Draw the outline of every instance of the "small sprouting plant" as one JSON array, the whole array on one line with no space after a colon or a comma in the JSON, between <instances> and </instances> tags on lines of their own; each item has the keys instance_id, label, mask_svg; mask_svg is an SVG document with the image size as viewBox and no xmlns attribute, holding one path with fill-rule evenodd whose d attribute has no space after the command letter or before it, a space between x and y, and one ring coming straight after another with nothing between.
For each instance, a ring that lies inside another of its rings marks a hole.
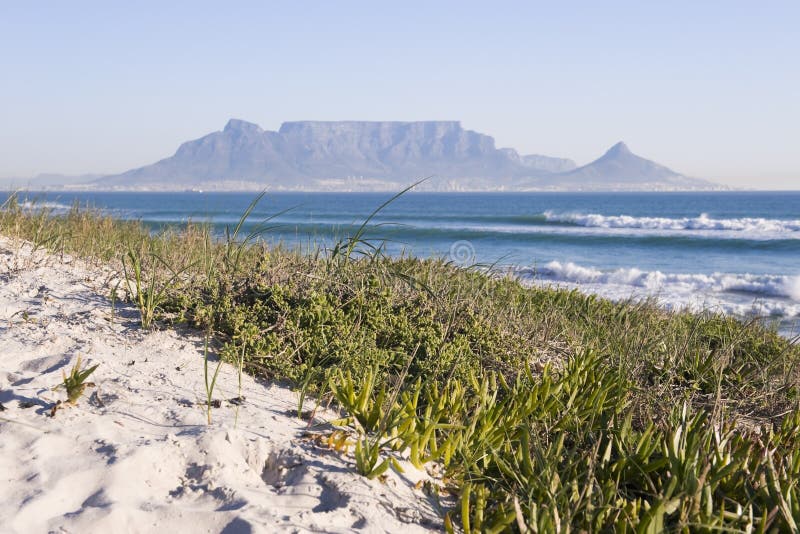
<instances>
[{"instance_id":1,"label":"small sprouting plant","mask_svg":"<svg viewBox=\"0 0 800 534\"><path fill-rule=\"evenodd\" d=\"M212 397L218 375L222 362L221 357L218 361L213 374L209 379L209 352L208 350L209 334L207 333L204 339L204 374L206 393L207 423L210 425L212 421L212 409L213 401Z\"/></svg>"},{"instance_id":2,"label":"small sprouting plant","mask_svg":"<svg viewBox=\"0 0 800 534\"><path fill-rule=\"evenodd\" d=\"M86 387L95 385L91 382L86 382L86 379L95 371L99 364L81 369L81 358L79 355L69 375L62 371L63 381L63 386L67 393L67 402L74 405L83 393Z\"/></svg>"},{"instance_id":3,"label":"small sprouting plant","mask_svg":"<svg viewBox=\"0 0 800 534\"><path fill-rule=\"evenodd\" d=\"M66 390L67 396L66 403L74 405L81 396L86 388L95 386L93 382L86 382L86 379L95 371L99 364L81 369L81 358L79 355L76 361L68 376L62 369L63 382L53 389L62 387ZM50 416L54 417L57 411L65 402L58 400L51 410Z\"/></svg>"},{"instance_id":4,"label":"small sprouting plant","mask_svg":"<svg viewBox=\"0 0 800 534\"><path fill-rule=\"evenodd\" d=\"M384 445L380 440L380 436L372 437L365 435L356 441L354 457L355 456L357 472L362 475L370 479L374 479L381 476L387 471L389 467L393 467L397 472L403 472L402 468L395 458L391 456L381 461L380 451Z\"/></svg>"},{"instance_id":5,"label":"small sprouting plant","mask_svg":"<svg viewBox=\"0 0 800 534\"><path fill-rule=\"evenodd\" d=\"M117 301L119 300L119 287L122 281L117 281L115 285L111 289L109 294L111 307L110 314L108 321L113 323L115 321Z\"/></svg>"}]
</instances>

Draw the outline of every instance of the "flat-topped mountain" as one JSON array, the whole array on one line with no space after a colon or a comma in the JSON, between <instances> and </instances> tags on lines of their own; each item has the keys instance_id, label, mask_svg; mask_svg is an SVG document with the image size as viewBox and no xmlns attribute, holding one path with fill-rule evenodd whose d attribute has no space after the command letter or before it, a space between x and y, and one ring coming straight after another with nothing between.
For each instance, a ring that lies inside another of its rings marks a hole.
<instances>
[{"instance_id":1,"label":"flat-topped mountain","mask_svg":"<svg viewBox=\"0 0 800 534\"><path fill-rule=\"evenodd\" d=\"M150 165L96 180L93 185L100 188L169 189L201 188L214 189L262 188L300 190L395 190L424 177L435 177L424 185L425 189L452 190L586 189L585 184L595 189L615 189L620 183L634 190L640 185L663 181L664 187L683 186L682 176L632 154L620 143L593 164L579 168L569 159L535 155L521 155L514 149L496 147L493 137L462 128L458 121L384 122L352 121L303 121L283 123L278 131L270 131L243 120L231 119L224 129L182 144L174 155ZM688 188L708 187L714 184L686 179ZM669 172L659 173L653 169L663 169Z\"/></svg>"},{"instance_id":2,"label":"flat-topped mountain","mask_svg":"<svg viewBox=\"0 0 800 534\"><path fill-rule=\"evenodd\" d=\"M354 176L380 180L405 181L434 174L443 178L489 178L491 174L504 175L514 172L514 167L501 151L497 150L493 138L470 130L464 130L457 121L400 122L324 122L304 121L283 123L278 133L289 147L293 147L298 172L311 179L333 179Z\"/></svg>"},{"instance_id":3,"label":"flat-topped mountain","mask_svg":"<svg viewBox=\"0 0 800 534\"><path fill-rule=\"evenodd\" d=\"M215 183L248 183L290 189L393 189L423 177L434 175L448 181L443 187L496 188L493 183L526 174L548 173L553 166L575 166L570 160L532 156L539 159L528 160L509 149L498 150L492 137L464 129L455 121L389 122L342 121L338 122L302 121L284 123L277 132L264 130L255 124L232 118L222 130L182 144L174 155L156 163L96 181L101 186L144 187L168 183L179 187L211 186Z\"/></svg>"}]
</instances>

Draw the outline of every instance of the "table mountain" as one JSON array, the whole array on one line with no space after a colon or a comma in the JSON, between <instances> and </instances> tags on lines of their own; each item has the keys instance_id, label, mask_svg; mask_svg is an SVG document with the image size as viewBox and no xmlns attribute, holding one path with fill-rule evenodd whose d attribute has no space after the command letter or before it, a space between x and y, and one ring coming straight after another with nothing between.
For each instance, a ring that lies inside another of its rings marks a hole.
<instances>
[{"instance_id":1,"label":"table mountain","mask_svg":"<svg viewBox=\"0 0 800 534\"><path fill-rule=\"evenodd\" d=\"M597 161L578 169L571 160L538 155L521 155L509 148L496 148L493 137L465 129L456 121L386 122L348 121L329 122L317 121L285 122L278 131L264 130L255 124L232 118L224 129L182 144L174 155L153 164L96 180L93 185L100 188L169 189L199 188L218 189L256 188L322 190L396 190L423 177L434 176L423 188L437 190L573 189L588 184L602 190L605 184L625 184L632 189L644 183L649 187L655 182L695 187L696 182L630 153L623 144L618 144Z\"/></svg>"}]
</instances>

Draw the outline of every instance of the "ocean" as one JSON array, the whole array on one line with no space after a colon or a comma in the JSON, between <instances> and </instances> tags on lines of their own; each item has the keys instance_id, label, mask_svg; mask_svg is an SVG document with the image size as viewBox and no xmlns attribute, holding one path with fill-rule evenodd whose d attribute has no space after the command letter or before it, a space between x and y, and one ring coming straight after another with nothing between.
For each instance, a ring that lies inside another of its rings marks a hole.
<instances>
[{"instance_id":1,"label":"ocean","mask_svg":"<svg viewBox=\"0 0 800 534\"><path fill-rule=\"evenodd\" d=\"M793 337L800 331L800 192L701 192L695 193L408 193L391 203L370 221L365 237L384 244L387 254L407 253L422 257L440 257L463 266L492 267L510 272L525 283L573 288L614 299L653 297L665 308L709 309L742 317L758 314L776 322L782 334ZM205 192L165 193L114 192L51 192L26 194L43 206L63 211L75 202L97 208L115 217L141 220L154 228L191 221L212 223L221 235L226 225L233 227L256 194ZM392 196L385 193L267 193L251 216L250 225L281 212L268 224L274 227L262 237L269 242L305 247L328 244L339 237L350 236L373 211Z\"/></svg>"}]
</instances>

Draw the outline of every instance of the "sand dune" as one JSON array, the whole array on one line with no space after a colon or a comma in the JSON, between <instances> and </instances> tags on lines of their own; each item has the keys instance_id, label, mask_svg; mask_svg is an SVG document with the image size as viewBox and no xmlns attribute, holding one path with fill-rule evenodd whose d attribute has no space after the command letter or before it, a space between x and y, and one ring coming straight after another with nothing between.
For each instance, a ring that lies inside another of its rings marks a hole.
<instances>
[{"instance_id":1,"label":"sand dune","mask_svg":"<svg viewBox=\"0 0 800 534\"><path fill-rule=\"evenodd\" d=\"M213 412L213 424L205 424L202 339L190 332L162 331L144 332L138 327L136 310L118 303L113 313L107 284L116 276L109 268L90 266L81 261L32 251L31 245L0 238L0 450L0 531L24 533L49 532L89 533L94 532L350 532L420 532L441 529L441 518L435 506L415 484L427 475L406 464L404 474L391 472L386 482L368 480L355 473L352 459L317 444L307 433L308 423L292 416L297 407L296 394L285 388L243 377L244 403L237 408L230 400L238 396L237 370L223 364L214 397L222 402ZM62 370L69 371L80 354L86 364L100 364L91 379L97 386L88 389L77 405L58 410L54 418L49 416L53 403L66 397L64 391L51 389L62 381ZM334 416L321 411L321 418Z\"/></svg>"}]
</instances>

